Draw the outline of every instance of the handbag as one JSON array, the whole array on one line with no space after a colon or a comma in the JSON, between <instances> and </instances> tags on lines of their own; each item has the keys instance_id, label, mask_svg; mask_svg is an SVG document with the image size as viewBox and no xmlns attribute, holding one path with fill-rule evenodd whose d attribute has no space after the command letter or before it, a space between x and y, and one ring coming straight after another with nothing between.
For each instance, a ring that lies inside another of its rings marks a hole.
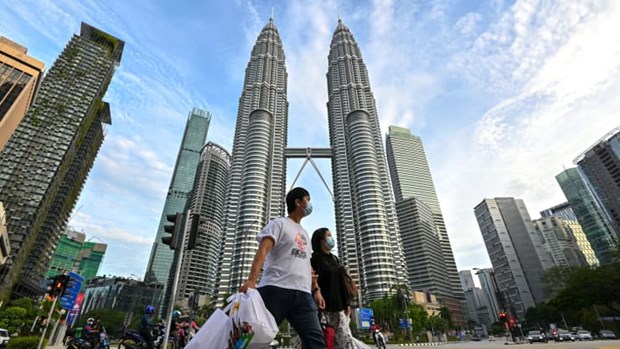
<instances>
[{"instance_id":1,"label":"handbag","mask_svg":"<svg viewBox=\"0 0 620 349\"><path fill-rule=\"evenodd\" d=\"M358 290L357 286L352 278L347 271L347 270L340 262L338 258L334 256L334 258L338 265L341 276L342 287L344 288L345 294L349 300L354 298L358 296Z\"/></svg>"},{"instance_id":2,"label":"handbag","mask_svg":"<svg viewBox=\"0 0 620 349\"><path fill-rule=\"evenodd\" d=\"M326 345L327 349L334 349L335 347L335 341L336 331L334 327L328 324L327 319L323 311L319 312L319 318L321 325Z\"/></svg>"}]
</instances>

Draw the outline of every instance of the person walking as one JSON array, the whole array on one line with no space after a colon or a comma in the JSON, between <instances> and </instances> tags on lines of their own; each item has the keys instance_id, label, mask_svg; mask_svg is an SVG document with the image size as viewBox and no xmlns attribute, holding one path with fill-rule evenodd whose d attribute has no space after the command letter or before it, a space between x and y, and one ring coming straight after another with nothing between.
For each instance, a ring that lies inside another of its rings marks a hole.
<instances>
[{"instance_id":1,"label":"person walking","mask_svg":"<svg viewBox=\"0 0 620 349\"><path fill-rule=\"evenodd\" d=\"M352 334L349 326L350 320L350 298L346 293L343 283L342 267L337 257L330 252L335 246L335 242L331 232L326 228L320 228L314 231L311 241L313 251L311 259L312 268L318 273L318 285L321 290L325 303L325 309L323 312L328 326L330 326L335 329L335 339L334 347L340 349L354 349L355 347Z\"/></svg>"},{"instance_id":2,"label":"person walking","mask_svg":"<svg viewBox=\"0 0 620 349\"><path fill-rule=\"evenodd\" d=\"M238 290L244 292L251 288L257 288L267 308L273 316L278 326L286 318L298 334L305 349L326 349L326 345L318 317L318 309L324 309L325 303L310 264L310 256L309 235L300 223L303 218L312 213L312 206L309 192L300 186L291 190L286 196L286 203L288 216L277 218L269 222L257 236L259 246L253 261L248 279ZM264 263L264 268L258 289L257 280Z\"/></svg>"}]
</instances>

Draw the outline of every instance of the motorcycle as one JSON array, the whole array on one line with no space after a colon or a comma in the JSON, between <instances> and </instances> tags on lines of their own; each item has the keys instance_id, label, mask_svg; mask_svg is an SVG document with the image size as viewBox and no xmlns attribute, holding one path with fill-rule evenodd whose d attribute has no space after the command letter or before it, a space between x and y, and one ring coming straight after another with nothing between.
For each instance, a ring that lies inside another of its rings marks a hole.
<instances>
[{"instance_id":1,"label":"motorcycle","mask_svg":"<svg viewBox=\"0 0 620 349\"><path fill-rule=\"evenodd\" d=\"M123 336L120 339L119 345L119 349L147 349L147 344L145 339L137 330L126 329ZM166 326L164 322L159 323L153 331L154 341L154 347L157 349L162 348L162 344L164 339ZM167 349L175 349L175 341L174 336L170 335L167 341Z\"/></svg>"},{"instance_id":2,"label":"motorcycle","mask_svg":"<svg viewBox=\"0 0 620 349\"><path fill-rule=\"evenodd\" d=\"M92 343L88 340L84 338L79 338L74 336L75 332L71 333L65 338L65 347L68 349L89 349L93 348ZM109 349L109 339L104 327L102 330L98 332L97 337L97 342L94 349Z\"/></svg>"},{"instance_id":3,"label":"motorcycle","mask_svg":"<svg viewBox=\"0 0 620 349\"><path fill-rule=\"evenodd\" d=\"M381 331L377 329L377 330L374 331L375 340L377 348L382 349L386 349L386 341L384 336Z\"/></svg>"}]
</instances>

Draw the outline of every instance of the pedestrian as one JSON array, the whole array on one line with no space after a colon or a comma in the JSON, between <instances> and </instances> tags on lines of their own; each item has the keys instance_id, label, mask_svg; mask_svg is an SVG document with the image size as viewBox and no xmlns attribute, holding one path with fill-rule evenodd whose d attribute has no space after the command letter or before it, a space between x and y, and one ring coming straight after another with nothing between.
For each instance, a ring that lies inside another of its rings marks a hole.
<instances>
[{"instance_id":1,"label":"pedestrian","mask_svg":"<svg viewBox=\"0 0 620 349\"><path fill-rule=\"evenodd\" d=\"M312 205L310 201L310 194L303 188L298 187L291 190L286 196L286 203L288 216L277 218L269 222L257 236L259 246L253 261L249 277L239 290L245 292L251 288L256 288L259 274L264 263L264 268L258 289L267 309L271 312L278 326L286 318L298 334L305 349L327 349L318 317L318 309L324 309L325 302L321 294L310 263L310 256L309 235L299 222L312 212Z\"/></svg>"},{"instance_id":2,"label":"pedestrian","mask_svg":"<svg viewBox=\"0 0 620 349\"><path fill-rule=\"evenodd\" d=\"M148 349L154 349L154 344L153 331L155 327L154 319L154 315L155 309L152 305L148 305L145 309L145 312L141 320L139 327L139 332L145 339L146 344Z\"/></svg>"},{"instance_id":3,"label":"pedestrian","mask_svg":"<svg viewBox=\"0 0 620 349\"><path fill-rule=\"evenodd\" d=\"M325 309L323 313L327 322L327 325L332 327L336 330L334 348L350 349L354 349L353 337L349 326L351 309L350 304L351 298L347 295L345 290L341 264L336 256L330 253L335 246L335 242L331 232L326 228L319 228L313 234L311 242L313 251L311 261L312 268L318 273L318 285L321 293L325 301Z\"/></svg>"}]
</instances>

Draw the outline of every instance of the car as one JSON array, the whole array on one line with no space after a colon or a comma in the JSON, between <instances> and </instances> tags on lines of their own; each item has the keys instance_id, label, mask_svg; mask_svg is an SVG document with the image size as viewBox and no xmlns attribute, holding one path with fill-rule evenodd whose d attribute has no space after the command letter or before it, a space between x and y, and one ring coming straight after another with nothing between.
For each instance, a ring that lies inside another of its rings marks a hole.
<instances>
[{"instance_id":1,"label":"car","mask_svg":"<svg viewBox=\"0 0 620 349\"><path fill-rule=\"evenodd\" d=\"M489 335L488 340L491 341L495 341L495 337L493 335Z\"/></svg>"},{"instance_id":2,"label":"car","mask_svg":"<svg viewBox=\"0 0 620 349\"><path fill-rule=\"evenodd\" d=\"M590 332L586 330L581 330L577 331L577 339L581 340L579 341L588 340L592 340L593 338Z\"/></svg>"},{"instance_id":3,"label":"car","mask_svg":"<svg viewBox=\"0 0 620 349\"><path fill-rule=\"evenodd\" d=\"M471 341L481 341L481 337L478 335L472 335L471 337Z\"/></svg>"},{"instance_id":4,"label":"car","mask_svg":"<svg viewBox=\"0 0 620 349\"><path fill-rule=\"evenodd\" d=\"M544 342L544 335L539 332L541 331L533 330L528 332L528 336L527 338L530 344L531 344L534 342Z\"/></svg>"},{"instance_id":5,"label":"car","mask_svg":"<svg viewBox=\"0 0 620 349\"><path fill-rule=\"evenodd\" d=\"M559 330L558 332L559 340L562 341L575 341L575 337L568 331L563 330Z\"/></svg>"},{"instance_id":6,"label":"car","mask_svg":"<svg viewBox=\"0 0 620 349\"><path fill-rule=\"evenodd\" d=\"M10 337L8 331L5 329L0 329L0 348L5 348L7 347L10 340Z\"/></svg>"},{"instance_id":7,"label":"car","mask_svg":"<svg viewBox=\"0 0 620 349\"><path fill-rule=\"evenodd\" d=\"M616 339L616 336L614 332L610 330L600 330L599 334L599 338L602 339Z\"/></svg>"}]
</instances>

